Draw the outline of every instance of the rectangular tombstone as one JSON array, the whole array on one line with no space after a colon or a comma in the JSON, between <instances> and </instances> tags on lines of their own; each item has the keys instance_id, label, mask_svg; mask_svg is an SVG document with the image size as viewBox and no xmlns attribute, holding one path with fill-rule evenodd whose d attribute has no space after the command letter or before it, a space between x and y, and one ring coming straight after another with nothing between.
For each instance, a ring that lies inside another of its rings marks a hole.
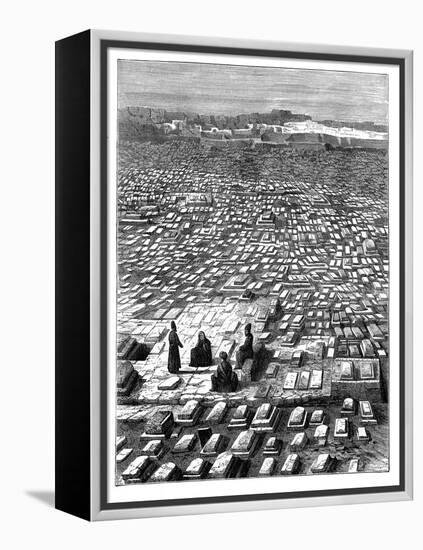
<instances>
[{"instance_id":1,"label":"rectangular tombstone","mask_svg":"<svg viewBox=\"0 0 423 550\"><path fill-rule=\"evenodd\" d=\"M302 429L305 427L307 419L307 414L304 408L299 406L294 409L291 413L289 418L287 427L290 429Z\"/></svg>"},{"instance_id":2,"label":"rectangular tombstone","mask_svg":"<svg viewBox=\"0 0 423 550\"><path fill-rule=\"evenodd\" d=\"M191 461L187 467L183 475L184 479L200 479L206 476L210 466L210 463L199 457Z\"/></svg>"},{"instance_id":3,"label":"rectangular tombstone","mask_svg":"<svg viewBox=\"0 0 423 550\"><path fill-rule=\"evenodd\" d=\"M178 413L177 418L177 423L182 424L188 426L192 426L196 424L198 420L201 413L201 406L197 400L188 400L183 407L183 409Z\"/></svg>"},{"instance_id":4,"label":"rectangular tombstone","mask_svg":"<svg viewBox=\"0 0 423 550\"><path fill-rule=\"evenodd\" d=\"M276 465L276 461L275 458L271 457L266 457L268 458L265 458L261 466L259 471L259 475L265 476L269 476L273 474Z\"/></svg>"},{"instance_id":5,"label":"rectangular tombstone","mask_svg":"<svg viewBox=\"0 0 423 550\"><path fill-rule=\"evenodd\" d=\"M322 377L323 371L321 370L313 370L312 373L310 382L309 387L311 389L321 389L322 385Z\"/></svg>"},{"instance_id":6,"label":"rectangular tombstone","mask_svg":"<svg viewBox=\"0 0 423 550\"><path fill-rule=\"evenodd\" d=\"M296 381L298 376L298 372L288 372L286 376L283 388L287 390L296 388L295 387Z\"/></svg>"},{"instance_id":7,"label":"rectangular tombstone","mask_svg":"<svg viewBox=\"0 0 423 550\"><path fill-rule=\"evenodd\" d=\"M348 397L344 399L342 407L340 412L342 416L354 416L356 412L356 403L354 399L350 397Z\"/></svg>"},{"instance_id":8,"label":"rectangular tombstone","mask_svg":"<svg viewBox=\"0 0 423 550\"><path fill-rule=\"evenodd\" d=\"M173 376L164 380L158 385L158 389L167 391L176 389L180 384L182 379L178 376Z\"/></svg>"},{"instance_id":9,"label":"rectangular tombstone","mask_svg":"<svg viewBox=\"0 0 423 550\"><path fill-rule=\"evenodd\" d=\"M377 421L374 415L372 407L369 401L360 401L359 403L360 417L360 423L365 425L370 424L377 424Z\"/></svg>"},{"instance_id":10,"label":"rectangular tombstone","mask_svg":"<svg viewBox=\"0 0 423 550\"><path fill-rule=\"evenodd\" d=\"M149 465L151 464L151 458L145 455L142 455L133 460L122 474L122 478L126 481L127 480L137 478L135 479L140 479L147 470Z\"/></svg>"},{"instance_id":11,"label":"rectangular tombstone","mask_svg":"<svg viewBox=\"0 0 423 550\"><path fill-rule=\"evenodd\" d=\"M373 379L374 377L374 370L372 362L369 361L367 362L360 363L360 377L362 380Z\"/></svg>"},{"instance_id":12,"label":"rectangular tombstone","mask_svg":"<svg viewBox=\"0 0 423 550\"><path fill-rule=\"evenodd\" d=\"M232 453L228 452L224 452L219 455L216 459L211 468L209 472L209 478L225 478L234 477L237 472L239 464L239 459L235 457Z\"/></svg>"},{"instance_id":13,"label":"rectangular tombstone","mask_svg":"<svg viewBox=\"0 0 423 550\"><path fill-rule=\"evenodd\" d=\"M330 455L327 453L322 453L314 460L312 464L310 469L312 473L316 474L317 473L323 473L328 472L331 466L332 461Z\"/></svg>"},{"instance_id":14,"label":"rectangular tombstone","mask_svg":"<svg viewBox=\"0 0 423 550\"><path fill-rule=\"evenodd\" d=\"M267 440L267 441L264 447L263 452L264 455L278 455L280 452L281 447L282 443L280 440L273 436Z\"/></svg>"},{"instance_id":15,"label":"rectangular tombstone","mask_svg":"<svg viewBox=\"0 0 423 550\"><path fill-rule=\"evenodd\" d=\"M190 451L194 448L196 440L196 435L194 434L185 434L187 435L183 435L179 441L177 441L173 449L173 453L186 453Z\"/></svg>"},{"instance_id":16,"label":"rectangular tombstone","mask_svg":"<svg viewBox=\"0 0 423 550\"><path fill-rule=\"evenodd\" d=\"M174 424L174 420L172 412L168 411L158 411L153 414L153 416L147 421L144 434L141 436L143 439L148 438L163 438L168 437L172 431Z\"/></svg>"},{"instance_id":17,"label":"rectangular tombstone","mask_svg":"<svg viewBox=\"0 0 423 550\"><path fill-rule=\"evenodd\" d=\"M201 450L200 454L204 456L214 456L218 455L220 451L221 451L225 441L224 436L217 433L212 435Z\"/></svg>"},{"instance_id":18,"label":"rectangular tombstone","mask_svg":"<svg viewBox=\"0 0 423 550\"><path fill-rule=\"evenodd\" d=\"M299 376L298 387L299 390L304 390L308 389L310 377L310 371L302 371Z\"/></svg>"},{"instance_id":19,"label":"rectangular tombstone","mask_svg":"<svg viewBox=\"0 0 423 550\"><path fill-rule=\"evenodd\" d=\"M341 363L340 372L340 376L341 380L352 380L353 378L353 366L352 362L348 361L342 361Z\"/></svg>"},{"instance_id":20,"label":"rectangular tombstone","mask_svg":"<svg viewBox=\"0 0 423 550\"><path fill-rule=\"evenodd\" d=\"M278 409L272 405L268 403L264 403L258 408L254 417L251 424L251 429L259 432L274 431L278 423L280 418Z\"/></svg>"},{"instance_id":21,"label":"rectangular tombstone","mask_svg":"<svg viewBox=\"0 0 423 550\"><path fill-rule=\"evenodd\" d=\"M179 469L174 462L167 462L159 467L151 476L149 480L151 482L161 482L177 480L181 478L181 473Z\"/></svg>"},{"instance_id":22,"label":"rectangular tombstone","mask_svg":"<svg viewBox=\"0 0 423 550\"><path fill-rule=\"evenodd\" d=\"M163 444L162 440L151 440L146 443L142 450L142 454L152 457L158 458L163 454L164 450Z\"/></svg>"},{"instance_id":23,"label":"rectangular tombstone","mask_svg":"<svg viewBox=\"0 0 423 550\"><path fill-rule=\"evenodd\" d=\"M216 403L212 409L208 414L205 419L205 423L213 425L221 423L225 415L228 408L227 403L223 401Z\"/></svg>"},{"instance_id":24,"label":"rectangular tombstone","mask_svg":"<svg viewBox=\"0 0 423 550\"><path fill-rule=\"evenodd\" d=\"M261 384L257 389L254 395L255 398L258 399L262 399L266 398L271 388L271 386L267 384Z\"/></svg>"},{"instance_id":25,"label":"rectangular tombstone","mask_svg":"<svg viewBox=\"0 0 423 550\"><path fill-rule=\"evenodd\" d=\"M281 474L287 475L291 475L296 474L299 470L300 466L300 462L299 455L295 453L291 453L293 454L289 454L284 463L281 469Z\"/></svg>"},{"instance_id":26,"label":"rectangular tombstone","mask_svg":"<svg viewBox=\"0 0 423 550\"><path fill-rule=\"evenodd\" d=\"M313 438L314 438L314 443L318 446L322 446L326 445L328 436L329 430L328 426L324 424L321 424L316 427Z\"/></svg>"},{"instance_id":27,"label":"rectangular tombstone","mask_svg":"<svg viewBox=\"0 0 423 550\"><path fill-rule=\"evenodd\" d=\"M336 418L335 423L334 437L336 438L347 439L349 436L349 423L348 418Z\"/></svg>"},{"instance_id":28,"label":"rectangular tombstone","mask_svg":"<svg viewBox=\"0 0 423 550\"><path fill-rule=\"evenodd\" d=\"M370 437L368 432L367 431L366 427L365 427L362 426L357 428L357 440L360 441L369 441Z\"/></svg>"},{"instance_id":29,"label":"rectangular tombstone","mask_svg":"<svg viewBox=\"0 0 423 550\"><path fill-rule=\"evenodd\" d=\"M244 458L249 458L254 451L258 440L257 434L252 430L245 430L240 433L235 440L231 448L231 452L236 456Z\"/></svg>"},{"instance_id":30,"label":"rectangular tombstone","mask_svg":"<svg viewBox=\"0 0 423 550\"><path fill-rule=\"evenodd\" d=\"M116 461L117 463L121 463L124 461L132 454L133 450L132 448L124 448L118 453L116 457Z\"/></svg>"},{"instance_id":31,"label":"rectangular tombstone","mask_svg":"<svg viewBox=\"0 0 423 550\"><path fill-rule=\"evenodd\" d=\"M325 416L324 411L320 409L315 409L312 414L309 422L310 426L315 426L323 423L325 418Z\"/></svg>"},{"instance_id":32,"label":"rectangular tombstone","mask_svg":"<svg viewBox=\"0 0 423 550\"><path fill-rule=\"evenodd\" d=\"M355 459L351 459L348 466L348 473L356 473L359 471L360 463L360 459L358 458L353 458Z\"/></svg>"},{"instance_id":33,"label":"rectangular tombstone","mask_svg":"<svg viewBox=\"0 0 423 550\"><path fill-rule=\"evenodd\" d=\"M265 377L268 378L274 378L276 377L279 370L279 365L280 364L273 362L269 364L265 372Z\"/></svg>"},{"instance_id":34,"label":"rectangular tombstone","mask_svg":"<svg viewBox=\"0 0 423 550\"><path fill-rule=\"evenodd\" d=\"M239 405L235 410L231 419L228 426L228 429L245 429L248 427L248 423L250 419L250 413L247 405Z\"/></svg>"},{"instance_id":35,"label":"rectangular tombstone","mask_svg":"<svg viewBox=\"0 0 423 550\"><path fill-rule=\"evenodd\" d=\"M290 449L293 451L299 451L303 449L306 445L308 440L307 436L305 432L298 432L293 438L290 444Z\"/></svg>"}]
</instances>

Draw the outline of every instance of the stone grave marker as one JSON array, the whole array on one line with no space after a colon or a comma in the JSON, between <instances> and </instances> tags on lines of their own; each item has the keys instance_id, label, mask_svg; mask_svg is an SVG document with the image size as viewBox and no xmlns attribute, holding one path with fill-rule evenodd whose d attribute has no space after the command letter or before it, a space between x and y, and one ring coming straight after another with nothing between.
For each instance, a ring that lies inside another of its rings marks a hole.
<instances>
[{"instance_id":1,"label":"stone grave marker","mask_svg":"<svg viewBox=\"0 0 423 550\"><path fill-rule=\"evenodd\" d=\"M360 363L360 377L362 380L366 380L373 379L374 377L374 371L372 362L368 361L369 362L364 362Z\"/></svg>"},{"instance_id":2,"label":"stone grave marker","mask_svg":"<svg viewBox=\"0 0 423 550\"><path fill-rule=\"evenodd\" d=\"M343 380L353 380L353 363L349 361L343 361L341 362L340 371L340 379Z\"/></svg>"},{"instance_id":3,"label":"stone grave marker","mask_svg":"<svg viewBox=\"0 0 423 550\"><path fill-rule=\"evenodd\" d=\"M182 476L186 479L201 479L205 477L210 468L210 463L199 457L194 459L193 459L187 467Z\"/></svg>"},{"instance_id":4,"label":"stone grave marker","mask_svg":"<svg viewBox=\"0 0 423 550\"><path fill-rule=\"evenodd\" d=\"M159 383L158 388L159 390L163 390L167 391L176 389L180 384L181 382L181 378L177 376L173 376L166 379Z\"/></svg>"},{"instance_id":5,"label":"stone grave marker","mask_svg":"<svg viewBox=\"0 0 423 550\"><path fill-rule=\"evenodd\" d=\"M169 437L172 432L174 425L174 420L172 412L168 411L156 411L151 418L147 421L144 433L141 435L141 439L163 439Z\"/></svg>"},{"instance_id":6,"label":"stone grave marker","mask_svg":"<svg viewBox=\"0 0 423 550\"><path fill-rule=\"evenodd\" d=\"M325 473L329 471L331 467L332 463L332 459L328 453L321 453L323 454L319 454L313 462L310 469L313 474L321 473Z\"/></svg>"},{"instance_id":7,"label":"stone grave marker","mask_svg":"<svg viewBox=\"0 0 423 550\"><path fill-rule=\"evenodd\" d=\"M306 445L308 440L307 436L305 432L300 432L296 434L295 435L290 444L290 450L295 451L299 451L303 450Z\"/></svg>"},{"instance_id":8,"label":"stone grave marker","mask_svg":"<svg viewBox=\"0 0 423 550\"><path fill-rule=\"evenodd\" d=\"M313 438L316 445L320 447L326 445L328 437L329 431L329 430L328 426L324 424L321 424L316 427Z\"/></svg>"},{"instance_id":9,"label":"stone grave marker","mask_svg":"<svg viewBox=\"0 0 423 550\"><path fill-rule=\"evenodd\" d=\"M349 438L349 422L348 418L336 418L335 421L334 437L337 439L342 439L344 440Z\"/></svg>"},{"instance_id":10,"label":"stone grave marker","mask_svg":"<svg viewBox=\"0 0 423 550\"><path fill-rule=\"evenodd\" d=\"M354 416L356 412L356 404L354 399L350 397L348 397L343 400L343 404L340 413L341 411L341 416Z\"/></svg>"},{"instance_id":11,"label":"stone grave marker","mask_svg":"<svg viewBox=\"0 0 423 550\"><path fill-rule=\"evenodd\" d=\"M174 462L168 462L161 465L151 476L149 480L151 482L160 482L171 481L180 479L181 475L181 471Z\"/></svg>"},{"instance_id":12,"label":"stone grave marker","mask_svg":"<svg viewBox=\"0 0 423 550\"><path fill-rule=\"evenodd\" d=\"M271 432L275 430L279 421L280 413L278 409L269 403L263 403L257 410L252 421L251 425L251 429L260 432Z\"/></svg>"},{"instance_id":13,"label":"stone grave marker","mask_svg":"<svg viewBox=\"0 0 423 550\"><path fill-rule=\"evenodd\" d=\"M274 362L271 362L266 369L265 373L265 377L268 378L274 378L277 376L279 369L279 364Z\"/></svg>"},{"instance_id":14,"label":"stone grave marker","mask_svg":"<svg viewBox=\"0 0 423 550\"><path fill-rule=\"evenodd\" d=\"M291 371L287 373L284 384L283 388L286 390L291 390L295 388L295 384L299 373Z\"/></svg>"},{"instance_id":15,"label":"stone grave marker","mask_svg":"<svg viewBox=\"0 0 423 550\"><path fill-rule=\"evenodd\" d=\"M193 399L188 401L185 404L182 409L177 416L177 423L187 426L192 426L196 424L198 420L202 410L200 405L198 401Z\"/></svg>"},{"instance_id":16,"label":"stone grave marker","mask_svg":"<svg viewBox=\"0 0 423 550\"><path fill-rule=\"evenodd\" d=\"M225 444L225 439L223 435L218 433L214 433L210 438L203 447L199 453L203 456L210 457L218 455L222 450Z\"/></svg>"},{"instance_id":17,"label":"stone grave marker","mask_svg":"<svg viewBox=\"0 0 423 550\"><path fill-rule=\"evenodd\" d=\"M126 436L118 436L116 439L116 449L117 453L127 442L127 440Z\"/></svg>"},{"instance_id":18,"label":"stone grave marker","mask_svg":"<svg viewBox=\"0 0 423 550\"><path fill-rule=\"evenodd\" d=\"M276 461L275 458L271 457L266 457L268 458L265 458L261 466L259 471L259 475L265 476L269 476L273 474L276 465Z\"/></svg>"},{"instance_id":19,"label":"stone grave marker","mask_svg":"<svg viewBox=\"0 0 423 550\"><path fill-rule=\"evenodd\" d=\"M205 424L213 425L221 423L227 411L228 407L226 402L222 401L217 403L216 403L212 409L208 414L205 420Z\"/></svg>"},{"instance_id":20,"label":"stone grave marker","mask_svg":"<svg viewBox=\"0 0 423 550\"><path fill-rule=\"evenodd\" d=\"M315 370L317 369L313 370L312 371L309 387L311 389L321 389L322 385L322 377L323 371L321 370Z\"/></svg>"},{"instance_id":21,"label":"stone grave marker","mask_svg":"<svg viewBox=\"0 0 423 550\"><path fill-rule=\"evenodd\" d=\"M218 455L209 472L209 478L228 478L235 477L237 473L240 463L240 459L234 456L229 452L225 452Z\"/></svg>"},{"instance_id":22,"label":"stone grave marker","mask_svg":"<svg viewBox=\"0 0 423 550\"><path fill-rule=\"evenodd\" d=\"M133 450L132 448L124 448L118 453L116 457L116 461L117 463L121 463L124 461L132 454Z\"/></svg>"},{"instance_id":23,"label":"stone grave marker","mask_svg":"<svg viewBox=\"0 0 423 550\"><path fill-rule=\"evenodd\" d=\"M307 390L308 388L310 376L310 371L302 371L299 376L298 389L301 390Z\"/></svg>"},{"instance_id":24,"label":"stone grave marker","mask_svg":"<svg viewBox=\"0 0 423 550\"><path fill-rule=\"evenodd\" d=\"M349 461L348 469L348 473L355 473L359 471L360 465L360 459L358 458L354 458Z\"/></svg>"},{"instance_id":25,"label":"stone grave marker","mask_svg":"<svg viewBox=\"0 0 423 550\"><path fill-rule=\"evenodd\" d=\"M147 442L142 450L143 454L157 459L161 457L164 452L164 448L162 440L151 440Z\"/></svg>"},{"instance_id":26,"label":"stone grave marker","mask_svg":"<svg viewBox=\"0 0 423 550\"><path fill-rule=\"evenodd\" d=\"M284 463L281 469L281 474L287 475L291 475L295 474L299 471L300 467L300 462L299 455L295 453L291 453L293 454L289 454Z\"/></svg>"},{"instance_id":27,"label":"stone grave marker","mask_svg":"<svg viewBox=\"0 0 423 550\"><path fill-rule=\"evenodd\" d=\"M183 435L179 441L177 441L173 449L173 453L177 453L175 454L182 453L180 454L189 452L194 448L196 441L196 435L194 434L185 434L187 435Z\"/></svg>"},{"instance_id":28,"label":"stone grave marker","mask_svg":"<svg viewBox=\"0 0 423 550\"><path fill-rule=\"evenodd\" d=\"M320 424L323 424L325 417L324 411L321 409L315 409L312 414L309 422L310 426L316 426Z\"/></svg>"},{"instance_id":29,"label":"stone grave marker","mask_svg":"<svg viewBox=\"0 0 423 550\"><path fill-rule=\"evenodd\" d=\"M228 427L229 430L236 429L244 429L248 428L248 424L251 416L247 405L243 404L245 405L240 405L236 408L230 421Z\"/></svg>"},{"instance_id":30,"label":"stone grave marker","mask_svg":"<svg viewBox=\"0 0 423 550\"><path fill-rule=\"evenodd\" d=\"M255 449L258 441L258 437L256 432L252 430L246 430L239 433L231 447L231 451L234 456L238 456L242 458L248 458L251 456Z\"/></svg>"},{"instance_id":31,"label":"stone grave marker","mask_svg":"<svg viewBox=\"0 0 423 550\"><path fill-rule=\"evenodd\" d=\"M267 441L263 449L263 455L279 455L282 444L281 440L277 439L276 437L272 436Z\"/></svg>"},{"instance_id":32,"label":"stone grave marker","mask_svg":"<svg viewBox=\"0 0 423 550\"><path fill-rule=\"evenodd\" d=\"M357 440L360 441L368 441L370 440L370 436L366 428L362 426L357 428Z\"/></svg>"},{"instance_id":33,"label":"stone grave marker","mask_svg":"<svg viewBox=\"0 0 423 550\"><path fill-rule=\"evenodd\" d=\"M151 459L147 456L143 455L139 456L133 460L122 474L122 478L126 481L133 479L137 479L141 480L151 464Z\"/></svg>"},{"instance_id":34,"label":"stone grave marker","mask_svg":"<svg viewBox=\"0 0 423 550\"><path fill-rule=\"evenodd\" d=\"M288 429L301 429L305 428L307 420L307 413L304 408L305 407L297 406L291 413L288 422L288 426L287 424Z\"/></svg>"},{"instance_id":35,"label":"stone grave marker","mask_svg":"<svg viewBox=\"0 0 423 550\"><path fill-rule=\"evenodd\" d=\"M262 399L266 398L269 393L271 386L267 384L263 384L259 385L254 395L254 398L258 399Z\"/></svg>"},{"instance_id":36,"label":"stone grave marker","mask_svg":"<svg viewBox=\"0 0 423 550\"><path fill-rule=\"evenodd\" d=\"M377 424L377 421L374 415L372 407L369 401L360 401L359 403L360 417L360 423L365 425L370 424Z\"/></svg>"}]
</instances>

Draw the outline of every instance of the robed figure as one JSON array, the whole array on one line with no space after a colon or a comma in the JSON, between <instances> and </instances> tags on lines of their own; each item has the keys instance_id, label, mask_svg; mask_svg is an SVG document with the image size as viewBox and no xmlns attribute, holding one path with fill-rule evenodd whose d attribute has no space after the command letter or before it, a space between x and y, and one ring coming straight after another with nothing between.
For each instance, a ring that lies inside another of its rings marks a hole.
<instances>
[{"instance_id":1,"label":"robed figure","mask_svg":"<svg viewBox=\"0 0 423 550\"><path fill-rule=\"evenodd\" d=\"M237 388L238 384L238 379L237 374L233 372L232 367L230 363L226 352L222 351L219 355L220 361L215 374L212 374L211 379L212 387L212 391L225 393L230 392L235 392Z\"/></svg>"},{"instance_id":2,"label":"robed figure","mask_svg":"<svg viewBox=\"0 0 423 550\"><path fill-rule=\"evenodd\" d=\"M200 331L198 335L198 339L197 343L195 347L191 349L191 355L190 366L195 367L200 367L207 366L212 364L212 357L211 344L210 340L206 337L204 332Z\"/></svg>"},{"instance_id":3,"label":"robed figure","mask_svg":"<svg viewBox=\"0 0 423 550\"><path fill-rule=\"evenodd\" d=\"M236 355L237 368L242 368L243 364L246 359L253 358L254 354L253 349L253 336L251 332L251 325L249 322L245 327L244 331L245 337L244 343L239 348Z\"/></svg>"},{"instance_id":4,"label":"robed figure","mask_svg":"<svg viewBox=\"0 0 423 550\"><path fill-rule=\"evenodd\" d=\"M177 332L175 321L171 321L171 330L169 334L169 346L168 367L168 371L174 374L178 373L181 367L180 356L179 351L179 347L183 348L183 346L179 339Z\"/></svg>"}]
</instances>

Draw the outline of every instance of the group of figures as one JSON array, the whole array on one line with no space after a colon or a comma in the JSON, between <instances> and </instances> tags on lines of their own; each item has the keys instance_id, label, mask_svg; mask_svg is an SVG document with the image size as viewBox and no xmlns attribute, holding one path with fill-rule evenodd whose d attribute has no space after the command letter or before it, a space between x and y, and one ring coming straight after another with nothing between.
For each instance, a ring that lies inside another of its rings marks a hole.
<instances>
[{"instance_id":1,"label":"group of figures","mask_svg":"<svg viewBox=\"0 0 423 550\"><path fill-rule=\"evenodd\" d=\"M211 377L212 391L221 392L235 392L238 386L238 379L237 375L233 370L226 351L219 352L219 361L216 372ZM206 336L203 330L198 333L198 340L196 346L191 350L190 367L204 367L212 365L213 361L210 341ZM178 335L177 330L176 323L172 321L169 336L169 345L168 368L170 373L177 374L181 368L179 349L183 347ZM242 368L244 361L253 357L253 336L251 332L251 325L249 322L244 329L245 338L244 342L239 348L236 355L236 364L237 368Z\"/></svg>"}]
</instances>

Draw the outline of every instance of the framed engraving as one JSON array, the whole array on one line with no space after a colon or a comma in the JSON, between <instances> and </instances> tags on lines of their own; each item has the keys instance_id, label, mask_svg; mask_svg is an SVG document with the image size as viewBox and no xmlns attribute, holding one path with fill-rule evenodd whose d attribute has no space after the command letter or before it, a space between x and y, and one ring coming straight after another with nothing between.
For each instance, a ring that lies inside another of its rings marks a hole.
<instances>
[{"instance_id":1,"label":"framed engraving","mask_svg":"<svg viewBox=\"0 0 423 550\"><path fill-rule=\"evenodd\" d=\"M412 53L401 51L141 35L101 31L89 31L57 42L57 480L57 507L90 520L406 499L412 496L411 291Z\"/></svg>"}]
</instances>

